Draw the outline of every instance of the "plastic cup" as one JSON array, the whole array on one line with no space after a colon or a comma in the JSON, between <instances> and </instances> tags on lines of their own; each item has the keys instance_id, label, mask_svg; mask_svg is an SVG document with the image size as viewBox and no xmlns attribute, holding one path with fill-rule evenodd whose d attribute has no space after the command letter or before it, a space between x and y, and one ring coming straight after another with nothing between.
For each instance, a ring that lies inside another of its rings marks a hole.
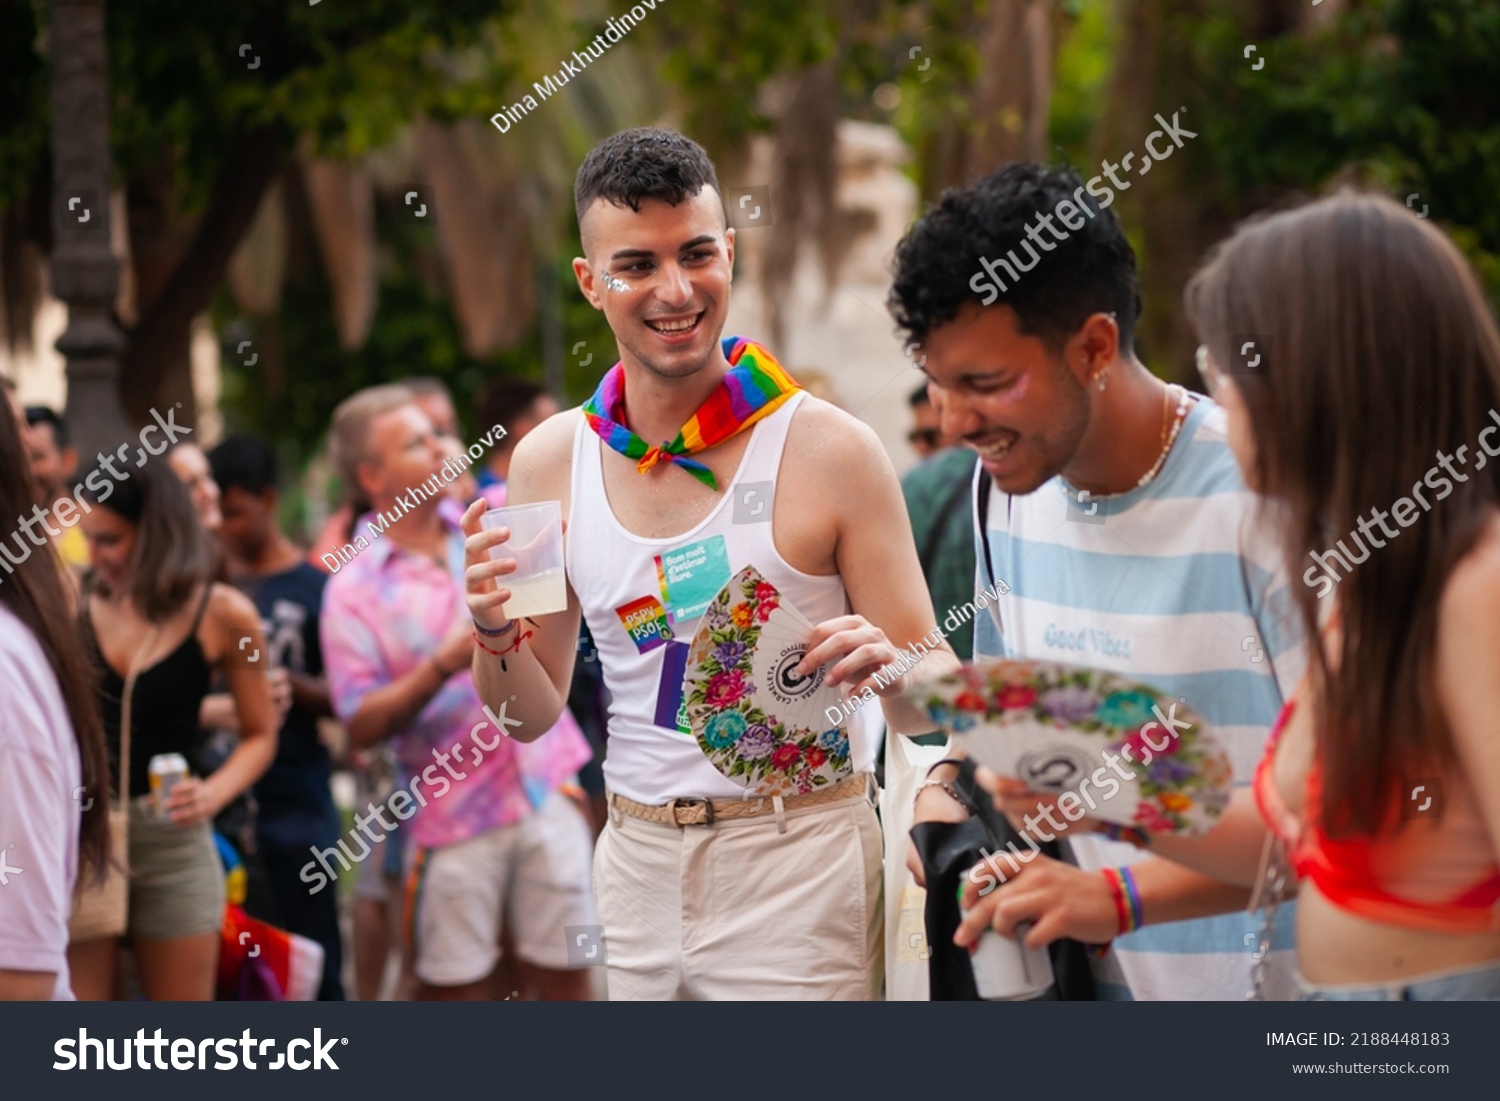
<instances>
[{"instance_id":1,"label":"plastic cup","mask_svg":"<svg viewBox=\"0 0 1500 1101\"><path fill-rule=\"evenodd\" d=\"M511 558L517 562L516 572L496 579L497 585L510 591L511 596L502 608L507 620L538 616L564 610L567 602L562 536L561 504L558 500L489 509L481 518L482 529L510 528L509 540L490 550L491 560Z\"/></svg>"}]
</instances>

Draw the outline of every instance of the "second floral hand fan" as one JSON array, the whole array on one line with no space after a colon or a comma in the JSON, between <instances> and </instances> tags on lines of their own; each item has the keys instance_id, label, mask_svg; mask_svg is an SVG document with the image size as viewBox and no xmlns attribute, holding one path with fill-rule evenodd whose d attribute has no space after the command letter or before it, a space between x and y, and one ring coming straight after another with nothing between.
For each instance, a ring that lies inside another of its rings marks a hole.
<instances>
[{"instance_id":1,"label":"second floral hand fan","mask_svg":"<svg viewBox=\"0 0 1500 1101\"><path fill-rule=\"evenodd\" d=\"M706 757L722 775L758 795L807 794L853 775L847 728L829 723L824 713L842 702L840 689L826 685L822 668L805 677L797 675L813 625L792 606L782 603L779 591L755 568L748 566L731 578L705 611L690 646L684 688L689 727Z\"/></svg>"},{"instance_id":2,"label":"second floral hand fan","mask_svg":"<svg viewBox=\"0 0 1500 1101\"><path fill-rule=\"evenodd\" d=\"M1025 781L1034 792L1075 793L1083 813L1100 820L1150 831L1192 834L1207 832L1222 814L1230 798L1231 768L1227 755L1200 716L1155 688L1103 670L1052 663L1001 660L974 663L951 675L914 687L906 697L952 735L955 743L992 771Z\"/></svg>"}]
</instances>

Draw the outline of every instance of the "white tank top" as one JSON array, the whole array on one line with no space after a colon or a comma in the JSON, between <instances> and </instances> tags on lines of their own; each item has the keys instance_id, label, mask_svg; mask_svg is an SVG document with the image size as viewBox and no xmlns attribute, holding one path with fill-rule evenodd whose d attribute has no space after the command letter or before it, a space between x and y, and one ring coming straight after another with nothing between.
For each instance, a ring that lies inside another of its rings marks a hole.
<instances>
[{"instance_id":1,"label":"white tank top","mask_svg":"<svg viewBox=\"0 0 1500 1101\"><path fill-rule=\"evenodd\" d=\"M735 573L749 564L755 566L799 611L815 624L847 613L851 607L839 575L813 576L788 565L774 545L771 522L746 521L759 503L770 518L771 494L752 485L776 481L788 429L804 394L800 392L756 425L731 483L742 498L740 523L735 523L735 494L724 486L724 496L706 518L684 534L653 540L629 532L613 513L606 497L601 460L604 444L580 416L574 440L571 503L566 536L566 571L592 634L610 694L609 738L604 771L609 790L641 803L660 805L678 797L743 798L747 788L718 774L691 735L676 727L686 653L706 604ZM855 772L872 771L882 713L872 704L847 721ZM672 638L663 642L664 626Z\"/></svg>"}]
</instances>

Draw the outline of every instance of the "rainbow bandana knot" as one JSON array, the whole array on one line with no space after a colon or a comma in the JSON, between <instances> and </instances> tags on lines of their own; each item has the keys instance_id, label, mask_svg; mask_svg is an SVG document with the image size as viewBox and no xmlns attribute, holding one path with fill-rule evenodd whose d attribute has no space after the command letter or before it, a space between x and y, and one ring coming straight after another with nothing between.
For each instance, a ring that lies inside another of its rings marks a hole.
<instances>
[{"instance_id":1,"label":"rainbow bandana knot","mask_svg":"<svg viewBox=\"0 0 1500 1101\"><path fill-rule=\"evenodd\" d=\"M644 474L662 460L678 465L713 490L718 488L709 467L685 457L715 447L772 413L801 388L766 348L745 338L726 337L721 344L730 368L721 382L684 425L674 439L653 447L624 424L624 363L617 363L605 374L594 394L581 407L587 423L609 447L637 462L637 471Z\"/></svg>"}]
</instances>

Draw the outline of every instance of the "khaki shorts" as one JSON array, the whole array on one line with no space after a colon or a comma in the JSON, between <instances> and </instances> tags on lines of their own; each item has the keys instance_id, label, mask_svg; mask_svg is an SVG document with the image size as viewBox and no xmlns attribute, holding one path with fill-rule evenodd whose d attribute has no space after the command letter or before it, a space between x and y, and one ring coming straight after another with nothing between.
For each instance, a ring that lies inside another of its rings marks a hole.
<instances>
[{"instance_id":1,"label":"khaki shorts","mask_svg":"<svg viewBox=\"0 0 1500 1101\"><path fill-rule=\"evenodd\" d=\"M219 932L223 928L226 902L225 875L209 823L183 828L159 820L149 795L131 800L129 836L130 883L127 936L150 940L171 940Z\"/></svg>"},{"instance_id":2,"label":"khaki shorts","mask_svg":"<svg viewBox=\"0 0 1500 1101\"><path fill-rule=\"evenodd\" d=\"M594 857L595 888L602 920L610 1000L870 1000L880 997L883 974L882 835L874 810L865 796L785 811L785 833L771 814L683 828L652 823L612 811Z\"/></svg>"},{"instance_id":3,"label":"khaki shorts","mask_svg":"<svg viewBox=\"0 0 1500 1101\"><path fill-rule=\"evenodd\" d=\"M567 926L594 927L597 922L590 882L591 830L580 809L564 794L554 791L531 816L517 823L489 830L456 844L434 849L414 849L408 880L404 935L419 979L432 986L455 986L479 981L491 972L500 958L502 921L520 958L537 967L562 970L572 968L565 930Z\"/></svg>"}]
</instances>

